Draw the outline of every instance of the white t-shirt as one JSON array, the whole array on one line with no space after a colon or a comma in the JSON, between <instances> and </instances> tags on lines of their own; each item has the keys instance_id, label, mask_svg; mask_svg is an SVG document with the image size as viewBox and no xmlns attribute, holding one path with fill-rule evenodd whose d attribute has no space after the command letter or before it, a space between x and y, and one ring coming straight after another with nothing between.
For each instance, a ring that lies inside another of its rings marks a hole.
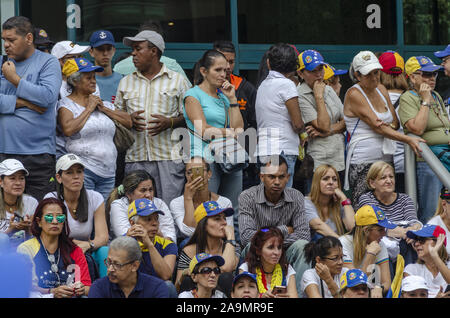
<instances>
[{"instance_id":1,"label":"white t-shirt","mask_svg":"<svg viewBox=\"0 0 450 318\"><path fill-rule=\"evenodd\" d=\"M398 173L403 173L405 172L404 167L404 145L401 141L396 141L396 150L394 154L394 162L395 172ZM389 91L389 95L392 105L394 105L400 97L401 95L400 93L390 92ZM399 122L400 126L399 127L398 132L403 134L404 131L400 121ZM399 117L398 111L399 107L397 107L396 112L398 119Z\"/></svg>"},{"instance_id":2,"label":"white t-shirt","mask_svg":"<svg viewBox=\"0 0 450 318\"><path fill-rule=\"evenodd\" d=\"M353 263L353 239L352 235L344 235L339 237L339 241L340 240L343 247L343 254L344 254L343 258L344 264L348 263L346 264ZM381 248L381 250L377 255L375 259L375 264L379 265L380 264L385 262L389 260L389 257L387 249L382 240L379 244L380 244Z\"/></svg>"},{"instance_id":3,"label":"white t-shirt","mask_svg":"<svg viewBox=\"0 0 450 318\"><path fill-rule=\"evenodd\" d=\"M185 291L181 293L180 293L178 297L179 298L195 298L191 291ZM225 294L218 290L215 290L214 294L212 294L211 298L227 298Z\"/></svg>"},{"instance_id":4,"label":"white t-shirt","mask_svg":"<svg viewBox=\"0 0 450 318\"><path fill-rule=\"evenodd\" d=\"M38 201L33 197L29 195L25 194L24 193L22 197L23 205L23 216L27 215L30 217L32 217L38 205ZM7 211L4 212L6 213L5 218L1 219L0 220L0 232L7 232L5 231L9 228L10 222L10 218L11 218L13 214Z\"/></svg>"},{"instance_id":5,"label":"white t-shirt","mask_svg":"<svg viewBox=\"0 0 450 318\"><path fill-rule=\"evenodd\" d=\"M179 233L178 236L183 238L192 236L195 230L195 227L191 227L186 225L183 221L185 213L184 204L184 195L181 196L174 199L170 202L170 210L171 212ZM218 205L222 208L232 208L232 203L228 198L221 196L217 200ZM226 217L227 224L233 226L233 216Z\"/></svg>"},{"instance_id":6,"label":"white t-shirt","mask_svg":"<svg viewBox=\"0 0 450 318\"><path fill-rule=\"evenodd\" d=\"M290 277L293 275L294 275L294 278L296 273L293 267L289 264L288 267L288 271L286 277L286 287L289 282ZM244 262L239 268L239 270L246 271L248 272L248 266L247 262ZM270 282L267 282L267 289L270 290L271 290L271 287Z\"/></svg>"},{"instance_id":7,"label":"white t-shirt","mask_svg":"<svg viewBox=\"0 0 450 318\"><path fill-rule=\"evenodd\" d=\"M67 218L70 231L70 238L82 241L88 241L90 238L94 228L94 214L100 206L104 201L103 196L99 193L93 190L86 189L88 201L88 218L86 222L80 222L74 219L73 218L70 212L68 212ZM44 198L57 198L57 192L52 192L47 194L46 194ZM66 201L64 203L68 211L69 211Z\"/></svg>"},{"instance_id":8,"label":"white t-shirt","mask_svg":"<svg viewBox=\"0 0 450 318\"><path fill-rule=\"evenodd\" d=\"M405 267L404 272L410 275L415 275L420 276L424 278L429 289L428 298L435 298L439 292L441 286L443 291L443 293L448 285L440 272L436 277L433 277L432 273L426 268L425 264L420 264L414 263L416 264L410 264ZM450 262L447 262L447 267L450 267Z\"/></svg>"},{"instance_id":9,"label":"white t-shirt","mask_svg":"<svg viewBox=\"0 0 450 318\"><path fill-rule=\"evenodd\" d=\"M125 235L131 226L128 217L128 212L129 202L128 198L125 196L116 200L111 203L110 213L111 233L112 237L114 238ZM164 201L158 198L154 198L153 201L156 207L162 211L165 215L159 215L159 227L164 237L169 237L173 242L177 242L176 237L176 233L173 218L170 210L164 202Z\"/></svg>"},{"instance_id":10,"label":"white t-shirt","mask_svg":"<svg viewBox=\"0 0 450 318\"><path fill-rule=\"evenodd\" d=\"M321 284L321 280L319 276L314 268L305 271L302 277L301 286L301 293L303 294L298 297L308 298L307 297L305 290L309 285L313 284L317 285L319 292L323 298L333 298L333 297L326 283L323 280L322 284L324 292L324 295L322 295ZM349 268L343 267L340 274L334 276L333 279L337 285L339 289L340 286L340 279L341 275L348 271Z\"/></svg>"},{"instance_id":11,"label":"white t-shirt","mask_svg":"<svg viewBox=\"0 0 450 318\"><path fill-rule=\"evenodd\" d=\"M449 256L450 254L450 232L446 225L442 219L441 216L437 215L430 219L427 224L437 225L444 229L446 233L447 243L446 249Z\"/></svg>"},{"instance_id":12,"label":"white t-shirt","mask_svg":"<svg viewBox=\"0 0 450 318\"><path fill-rule=\"evenodd\" d=\"M85 167L97 175L104 178L115 177L117 150L113 140L116 129L114 122L106 115L97 110L91 114L81 130L70 137L64 136L65 144L65 150L69 153L74 153L80 157ZM66 96L58 102L58 110L63 107L67 109L73 113L74 118L79 117L86 108L79 105ZM107 102L103 102L104 106L114 111L114 104Z\"/></svg>"},{"instance_id":13,"label":"white t-shirt","mask_svg":"<svg viewBox=\"0 0 450 318\"><path fill-rule=\"evenodd\" d=\"M262 82L257 91L255 106L256 113L258 141L257 155L264 156L279 154L283 151L285 155L298 155L300 142L298 134L293 131L291 119L285 102L299 96L294 82L287 78L283 75L275 71L270 71L266 79Z\"/></svg>"}]
</instances>

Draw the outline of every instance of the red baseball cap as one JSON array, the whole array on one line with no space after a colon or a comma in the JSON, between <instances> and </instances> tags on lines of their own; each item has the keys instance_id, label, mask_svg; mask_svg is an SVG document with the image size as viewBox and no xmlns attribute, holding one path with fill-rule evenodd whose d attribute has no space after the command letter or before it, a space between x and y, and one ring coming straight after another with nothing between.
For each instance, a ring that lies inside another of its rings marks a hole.
<instances>
[{"instance_id":1,"label":"red baseball cap","mask_svg":"<svg viewBox=\"0 0 450 318\"><path fill-rule=\"evenodd\" d=\"M382 71L387 74L400 74L405 71L404 70L404 60L397 52L391 51L386 51L378 58L379 62L383 67Z\"/></svg>"}]
</instances>

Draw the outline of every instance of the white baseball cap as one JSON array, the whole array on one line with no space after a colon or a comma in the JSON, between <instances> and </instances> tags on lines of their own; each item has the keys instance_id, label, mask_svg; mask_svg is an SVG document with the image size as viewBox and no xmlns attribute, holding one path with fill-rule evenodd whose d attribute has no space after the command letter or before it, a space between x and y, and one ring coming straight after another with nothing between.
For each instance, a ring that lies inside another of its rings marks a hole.
<instances>
[{"instance_id":1,"label":"white baseball cap","mask_svg":"<svg viewBox=\"0 0 450 318\"><path fill-rule=\"evenodd\" d=\"M53 47L51 51L51 54L55 56L58 60L69 54L82 54L88 52L90 48L90 46L81 46L72 42L73 41L61 41L56 43Z\"/></svg>"},{"instance_id":2,"label":"white baseball cap","mask_svg":"<svg viewBox=\"0 0 450 318\"><path fill-rule=\"evenodd\" d=\"M408 292L420 289L430 290L429 289L424 278L420 276L415 275L411 275L404 278L403 277L402 284L402 288L401 286L402 291Z\"/></svg>"},{"instance_id":3,"label":"white baseball cap","mask_svg":"<svg viewBox=\"0 0 450 318\"><path fill-rule=\"evenodd\" d=\"M67 170L75 164L80 164L84 169L84 165L81 160L77 155L69 153L61 157L60 157L56 163L56 173Z\"/></svg>"},{"instance_id":4,"label":"white baseball cap","mask_svg":"<svg viewBox=\"0 0 450 318\"><path fill-rule=\"evenodd\" d=\"M140 32L134 37L124 37L123 40L123 44L127 46L132 46L133 42L149 41L150 42L154 45L163 53L165 49L165 45L163 37L158 33L154 31L146 30Z\"/></svg>"},{"instance_id":5,"label":"white baseball cap","mask_svg":"<svg viewBox=\"0 0 450 318\"><path fill-rule=\"evenodd\" d=\"M25 168L21 162L15 159L7 159L0 163L0 176L5 176L3 175L9 176L19 171L24 171L26 176L30 175L29 174L29 173Z\"/></svg>"},{"instance_id":6,"label":"white baseball cap","mask_svg":"<svg viewBox=\"0 0 450 318\"><path fill-rule=\"evenodd\" d=\"M354 58L352 64L353 68L355 72L357 71L361 73L362 75L366 75L370 73L372 71L376 69L383 69L383 66L379 63L378 59L373 52L369 51L360 51Z\"/></svg>"}]
</instances>

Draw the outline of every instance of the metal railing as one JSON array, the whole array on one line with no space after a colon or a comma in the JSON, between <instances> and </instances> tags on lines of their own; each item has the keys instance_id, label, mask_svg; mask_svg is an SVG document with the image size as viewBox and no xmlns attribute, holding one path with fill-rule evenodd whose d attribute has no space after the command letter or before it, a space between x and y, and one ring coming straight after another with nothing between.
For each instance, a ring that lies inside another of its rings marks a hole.
<instances>
[{"instance_id":1,"label":"metal railing","mask_svg":"<svg viewBox=\"0 0 450 318\"><path fill-rule=\"evenodd\" d=\"M416 167L415 154L409 145L405 144L404 150L405 170L405 187L406 193L412 198L417 208L417 195L416 172ZM447 169L436 156L432 151L427 144L420 142L420 148L422 151L421 156L428 164L432 170L442 183L445 186L450 189L450 173ZM412 137L417 137L416 135L409 133L408 135Z\"/></svg>"}]
</instances>

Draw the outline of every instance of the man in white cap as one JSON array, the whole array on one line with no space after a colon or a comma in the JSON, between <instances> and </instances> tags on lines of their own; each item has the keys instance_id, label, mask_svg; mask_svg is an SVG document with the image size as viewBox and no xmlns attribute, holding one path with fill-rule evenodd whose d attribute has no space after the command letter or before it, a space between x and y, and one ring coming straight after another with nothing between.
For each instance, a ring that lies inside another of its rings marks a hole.
<instances>
[{"instance_id":1,"label":"man in white cap","mask_svg":"<svg viewBox=\"0 0 450 318\"><path fill-rule=\"evenodd\" d=\"M154 31L145 30L140 32L134 37L125 37L123 41L124 45L132 47L133 62L136 67L136 71L124 77L120 82L117 92L115 102L116 108L130 113L133 121L133 133L136 140L127 152L125 169L126 173L132 170L144 169L155 178L157 192L168 205L171 200L181 195L184 185L184 165L179 151L172 151L179 141L171 140L173 129L184 125L185 121L183 115L183 101L185 92L189 89L189 84L182 75L169 69L160 60L165 48L165 44L161 35Z\"/></svg>"}]
</instances>

